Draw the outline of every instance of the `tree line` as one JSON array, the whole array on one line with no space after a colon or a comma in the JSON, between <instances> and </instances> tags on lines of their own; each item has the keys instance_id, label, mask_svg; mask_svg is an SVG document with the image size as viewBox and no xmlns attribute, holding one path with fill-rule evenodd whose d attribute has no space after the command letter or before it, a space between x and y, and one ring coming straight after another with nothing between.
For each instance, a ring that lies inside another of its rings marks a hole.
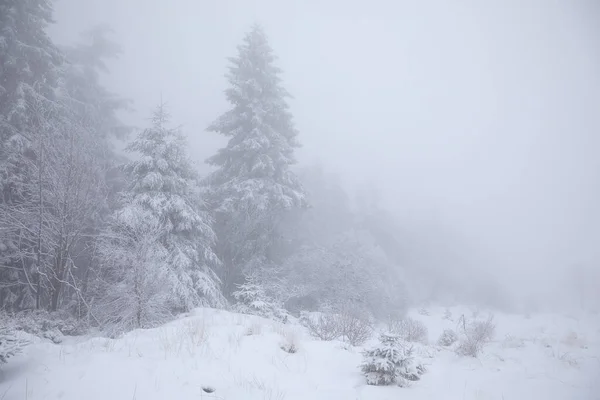
<instances>
[{"instance_id":1,"label":"tree line","mask_svg":"<svg viewBox=\"0 0 600 400\"><path fill-rule=\"evenodd\" d=\"M45 32L52 19L51 0L7 0L0 2L0 309L11 313L34 309L65 313L95 326L118 331L152 326L196 307L245 307L270 316L292 311L349 307L362 313L381 318L402 308L407 294L396 262L393 219L372 199L361 202L362 207L353 207L339 179L317 166L297 166L294 151L301 146L276 58L263 29L256 25L248 31L228 67L226 97L231 106L206 129L227 138L227 144L206 161L214 169L206 177L198 174L187 154L183 130L172 123L166 103L157 104L146 129L133 129L120 121L118 114L129 109L130 101L106 89L99 80L107 71L107 61L121 53L106 26L87 31L74 46L58 47ZM128 158L117 154L114 143L126 139Z\"/></svg>"}]
</instances>

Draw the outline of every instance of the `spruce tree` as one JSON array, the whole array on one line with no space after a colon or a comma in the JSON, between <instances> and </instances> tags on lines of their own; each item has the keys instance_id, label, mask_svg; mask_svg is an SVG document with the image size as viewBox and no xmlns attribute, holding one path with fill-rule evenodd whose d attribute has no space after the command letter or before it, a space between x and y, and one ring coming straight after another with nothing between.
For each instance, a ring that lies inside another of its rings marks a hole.
<instances>
[{"instance_id":1,"label":"spruce tree","mask_svg":"<svg viewBox=\"0 0 600 400\"><path fill-rule=\"evenodd\" d=\"M238 302L234 308L235 311L246 314L256 315L271 319L285 320L286 315L281 303L272 297L265 289L259 277L255 273L247 276L243 284L238 285L238 288L232 295Z\"/></svg>"},{"instance_id":2,"label":"spruce tree","mask_svg":"<svg viewBox=\"0 0 600 400\"><path fill-rule=\"evenodd\" d=\"M63 83L63 100L79 122L98 138L102 146L101 150L110 150L112 146L109 140L114 137L122 138L131 131L130 127L124 125L117 116L118 111L127 110L130 102L106 89L100 82L102 75L108 73L107 60L118 58L121 52L121 47L108 36L113 32L111 28L104 25L100 25L82 33L80 41L76 45L63 48L67 62L65 67ZM106 156L112 158L110 152Z\"/></svg>"},{"instance_id":3,"label":"spruce tree","mask_svg":"<svg viewBox=\"0 0 600 400\"><path fill-rule=\"evenodd\" d=\"M364 360L360 367L369 385L386 385L397 384L400 386L408 386L408 381L420 379L417 374L411 372L413 359L412 352L412 348L406 347L399 336L388 333L381 333L379 340L379 344L375 347L363 352Z\"/></svg>"},{"instance_id":4,"label":"spruce tree","mask_svg":"<svg viewBox=\"0 0 600 400\"><path fill-rule=\"evenodd\" d=\"M225 292L230 295L236 284L243 282L243 269L251 265L265 265L272 261L270 253L277 235L277 224L286 212L305 205L304 191L296 175L289 168L295 163L294 150L300 146L297 138L298 132L294 125L287 100L291 96L281 85L280 70L275 64L276 58L262 29L255 25L245 37L236 57L230 58L229 72L227 76L230 86L225 95L233 107L217 119L207 130L229 137L227 145L206 161L217 168L207 179L211 204L216 217L216 228L218 239L218 253L225 264L224 275Z\"/></svg>"},{"instance_id":5,"label":"spruce tree","mask_svg":"<svg viewBox=\"0 0 600 400\"><path fill-rule=\"evenodd\" d=\"M127 151L140 153L140 158L127 164L124 169L131 175L132 182L127 195L131 207L140 207L151 212L164 226L164 233L160 238L160 243L167 250L168 277L174 291L175 308L186 310L203 305L222 305L222 297L218 278L215 272L220 263L212 249L215 239L209 215L204 209L198 193L198 177L185 153L186 142L178 129L167 128L169 117L163 103L153 113L152 126L144 131L127 147Z\"/></svg>"},{"instance_id":6,"label":"spruce tree","mask_svg":"<svg viewBox=\"0 0 600 400\"><path fill-rule=\"evenodd\" d=\"M39 123L29 108L32 103L38 104L49 113L53 109L63 59L60 52L45 32L47 25L52 22L52 2L48 0L3 0L0 4L0 160L15 156L14 152L22 151L27 141L35 131L35 127ZM5 182L4 189L9 190ZM4 176L3 181L8 177Z\"/></svg>"}]
</instances>

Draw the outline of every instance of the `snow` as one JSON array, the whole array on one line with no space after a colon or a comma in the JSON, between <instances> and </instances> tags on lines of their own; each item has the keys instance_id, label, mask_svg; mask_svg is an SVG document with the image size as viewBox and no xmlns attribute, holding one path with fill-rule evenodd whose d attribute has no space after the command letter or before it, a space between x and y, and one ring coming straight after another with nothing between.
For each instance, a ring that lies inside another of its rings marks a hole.
<instances>
[{"instance_id":1,"label":"snow","mask_svg":"<svg viewBox=\"0 0 600 400\"><path fill-rule=\"evenodd\" d=\"M112 400L127 399L149 400L160 399L267 399L271 400L390 399L501 400L538 399L551 400L566 399L589 400L600 399L600 328L600 317L596 315L564 316L552 314L527 316L495 313L496 337L477 359L457 356L452 350L433 345L423 346L421 353L427 372L408 388L367 386L359 368L362 361L361 348L353 348L336 341L325 342L312 339L302 327L294 323L284 325L261 318L210 309L198 309L160 328L132 331L119 339L91 338L70 338L59 345L37 340L3 367L0 377L0 399ZM444 329L456 329L460 315L471 316L469 308L451 307L452 318L444 319L445 307L429 307L427 316L411 311L411 316L424 322L428 326L430 343L435 343ZM280 349L289 342L297 343L298 351L292 355ZM210 394L203 391L203 387L215 389Z\"/></svg>"}]
</instances>

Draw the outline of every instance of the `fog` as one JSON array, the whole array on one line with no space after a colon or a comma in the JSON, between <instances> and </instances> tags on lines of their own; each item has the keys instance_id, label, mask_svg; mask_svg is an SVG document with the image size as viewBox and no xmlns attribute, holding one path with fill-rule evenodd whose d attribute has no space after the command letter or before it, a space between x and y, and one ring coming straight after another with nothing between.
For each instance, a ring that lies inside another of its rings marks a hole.
<instances>
[{"instance_id":1,"label":"fog","mask_svg":"<svg viewBox=\"0 0 600 400\"><path fill-rule=\"evenodd\" d=\"M79 33L101 22L111 25L124 53L112 64L105 83L112 90L133 100L135 111L124 116L125 121L142 126L161 94L169 102L174 120L182 124L191 144L191 154L201 170L207 171L203 161L225 142L204 130L228 106L224 96L227 61L250 26L256 22L264 26L284 72L284 85L295 96L291 103L303 147L299 153L300 164L321 163L342 176L350 193L368 182L378 188L382 204L396 216L403 231L399 233L408 264L430 271L456 271L469 279L489 275L514 299L580 296L580 285L567 283L577 270L588 291L599 283L600 239L600 35L600 8L595 1L552 2L544 1L445 2L328 0L322 1L58 0L51 33L60 44L74 43Z\"/></svg>"}]
</instances>

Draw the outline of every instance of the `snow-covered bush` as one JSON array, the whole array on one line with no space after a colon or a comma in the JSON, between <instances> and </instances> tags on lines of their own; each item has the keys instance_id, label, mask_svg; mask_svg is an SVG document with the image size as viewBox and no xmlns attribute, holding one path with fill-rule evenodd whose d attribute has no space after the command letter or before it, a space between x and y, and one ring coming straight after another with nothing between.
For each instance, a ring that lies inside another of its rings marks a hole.
<instances>
[{"instance_id":1,"label":"snow-covered bush","mask_svg":"<svg viewBox=\"0 0 600 400\"><path fill-rule=\"evenodd\" d=\"M298 352L299 348L299 339L295 332L288 330L282 335L284 339L280 346L281 349L286 352L292 354Z\"/></svg>"},{"instance_id":2,"label":"snow-covered bush","mask_svg":"<svg viewBox=\"0 0 600 400\"><path fill-rule=\"evenodd\" d=\"M5 327L0 329L0 365L8 362L8 359L22 352L24 345L25 347L26 342L17 338L11 330Z\"/></svg>"},{"instance_id":3,"label":"snow-covered bush","mask_svg":"<svg viewBox=\"0 0 600 400\"><path fill-rule=\"evenodd\" d=\"M404 340L408 342L416 342L423 343L427 342L428 329L423 322L407 317L399 320L391 319L388 322L388 329L389 331L398 335Z\"/></svg>"},{"instance_id":4,"label":"snow-covered bush","mask_svg":"<svg viewBox=\"0 0 600 400\"><path fill-rule=\"evenodd\" d=\"M301 323L308 328L311 335L321 340L328 341L334 340L338 338L342 335L341 327L338 319L334 314L326 313L313 313L311 314L304 314L301 318Z\"/></svg>"},{"instance_id":5,"label":"snow-covered bush","mask_svg":"<svg viewBox=\"0 0 600 400\"><path fill-rule=\"evenodd\" d=\"M78 321L71 316L64 312L50 312L43 310L29 310L10 315L0 315L0 326L6 327L16 331L22 331L43 338L48 339L56 343L62 342L64 336L72 336L84 334L88 330L85 321Z\"/></svg>"},{"instance_id":6,"label":"snow-covered bush","mask_svg":"<svg viewBox=\"0 0 600 400\"><path fill-rule=\"evenodd\" d=\"M369 317L357 309L350 307L345 307L344 309L336 312L332 311L315 313L301 313L300 323L308 328L311 335L321 340L328 341L334 340L340 338L347 343L353 346L357 346L361 345L371 337L373 330Z\"/></svg>"},{"instance_id":7,"label":"snow-covered bush","mask_svg":"<svg viewBox=\"0 0 600 400\"><path fill-rule=\"evenodd\" d=\"M440 347L441 346L447 347L452 345L458 340L458 336L454 330L450 329L445 329L438 339L437 343Z\"/></svg>"},{"instance_id":8,"label":"snow-covered bush","mask_svg":"<svg viewBox=\"0 0 600 400\"><path fill-rule=\"evenodd\" d=\"M246 278L245 283L238 285L238 289L232 294L238 303L233 306L233 310L240 313L258 316L279 321L287 321L287 313L279 302L273 298L268 294L258 278L257 274L249 274Z\"/></svg>"},{"instance_id":9,"label":"snow-covered bush","mask_svg":"<svg viewBox=\"0 0 600 400\"><path fill-rule=\"evenodd\" d=\"M365 343L371 336L373 331L372 327L367 318L362 318L351 312L345 312L334 316L337 321L339 326L339 330L344 341L353 346L359 346Z\"/></svg>"},{"instance_id":10,"label":"snow-covered bush","mask_svg":"<svg viewBox=\"0 0 600 400\"><path fill-rule=\"evenodd\" d=\"M456 349L456 353L463 356L477 357L480 353L485 345L492 339L495 333L495 326L493 323L493 316L490 315L487 320L477 320L469 321L465 320L464 316L461 317L462 329L462 334Z\"/></svg>"},{"instance_id":11,"label":"snow-covered bush","mask_svg":"<svg viewBox=\"0 0 600 400\"><path fill-rule=\"evenodd\" d=\"M375 242L369 232L357 229L352 229L346 232L341 232L323 240L326 243L313 243L304 245L284 261L282 267L287 283L284 288L288 293L288 305L303 302L312 306L312 310L322 309L328 306L341 310L348 304L361 304L362 309L375 317L383 319L388 314L403 309L406 303L404 287L398 275ZM319 227L311 227L310 232L324 229L319 223Z\"/></svg>"},{"instance_id":12,"label":"snow-covered bush","mask_svg":"<svg viewBox=\"0 0 600 400\"><path fill-rule=\"evenodd\" d=\"M383 333L380 336L378 345L374 348L363 352L364 359L361 368L364 375L367 379L367 384L372 385L387 385L396 384L403 387L407 386L409 382L419 380L419 375L426 371L421 366L418 370L413 365L413 352L412 347L408 347L399 335L390 333Z\"/></svg>"}]
</instances>

